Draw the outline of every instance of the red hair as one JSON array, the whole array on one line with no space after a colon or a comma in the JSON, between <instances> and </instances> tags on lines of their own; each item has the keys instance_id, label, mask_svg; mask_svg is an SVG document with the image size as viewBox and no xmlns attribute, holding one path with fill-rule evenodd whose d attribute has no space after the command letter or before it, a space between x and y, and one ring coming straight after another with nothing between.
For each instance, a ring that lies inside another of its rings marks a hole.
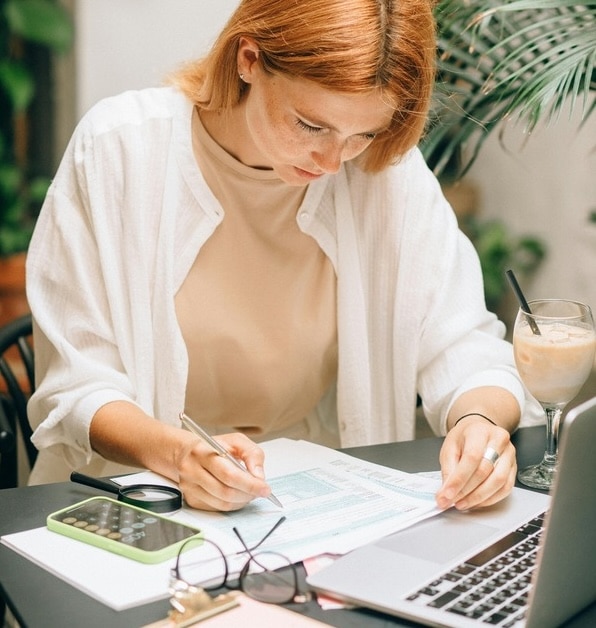
<instances>
[{"instance_id":1,"label":"red hair","mask_svg":"<svg viewBox=\"0 0 596 628\"><path fill-rule=\"evenodd\" d=\"M239 78L237 68L238 43L242 36L251 37L260 48L259 58L265 71L303 78L315 82L328 89L351 93L365 92L378 88L395 109L389 129L378 135L358 161L362 169L373 172L380 171L398 159L418 142L424 130L434 83L435 63L435 24L432 12L433 1L427 0L243 0L231 17L206 57L185 66L173 75L173 82L198 106L205 109L224 111L237 105L247 87Z\"/></svg>"}]
</instances>

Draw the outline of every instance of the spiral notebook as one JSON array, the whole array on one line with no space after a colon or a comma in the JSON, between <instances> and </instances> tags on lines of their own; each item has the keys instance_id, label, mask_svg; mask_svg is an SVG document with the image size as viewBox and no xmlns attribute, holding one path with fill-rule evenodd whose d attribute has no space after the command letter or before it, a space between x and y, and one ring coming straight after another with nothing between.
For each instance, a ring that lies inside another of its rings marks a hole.
<instances>
[{"instance_id":1,"label":"spiral notebook","mask_svg":"<svg viewBox=\"0 0 596 628\"><path fill-rule=\"evenodd\" d=\"M330 566L308 577L307 581L314 589L352 603L416 621L427 625L460 628L467 626L489 625L506 627L547 628L559 626L596 599L596 581L593 576L596 563L596 536L594 532L596 501L593 485L596 475L596 457L593 452L596 435L596 402L595 398L568 412L561 433L559 470L552 496L517 488L507 500L485 511L462 513L448 511L437 517L362 547L340 558Z\"/></svg>"}]
</instances>

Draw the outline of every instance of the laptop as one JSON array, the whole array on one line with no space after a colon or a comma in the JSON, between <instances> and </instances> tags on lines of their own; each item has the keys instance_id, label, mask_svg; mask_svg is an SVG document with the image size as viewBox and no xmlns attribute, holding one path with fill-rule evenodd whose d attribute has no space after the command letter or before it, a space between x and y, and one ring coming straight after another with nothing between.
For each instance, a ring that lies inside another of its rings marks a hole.
<instances>
[{"instance_id":1,"label":"laptop","mask_svg":"<svg viewBox=\"0 0 596 628\"><path fill-rule=\"evenodd\" d=\"M595 398L569 411L561 429L559 469L551 495L515 488L506 500L487 509L465 513L449 510L431 519L357 549L306 579L311 587L345 601L431 626L462 628L481 624L505 627L546 628L559 626L596 599L596 533L596 504L594 485L596 478L596 402Z\"/></svg>"}]
</instances>

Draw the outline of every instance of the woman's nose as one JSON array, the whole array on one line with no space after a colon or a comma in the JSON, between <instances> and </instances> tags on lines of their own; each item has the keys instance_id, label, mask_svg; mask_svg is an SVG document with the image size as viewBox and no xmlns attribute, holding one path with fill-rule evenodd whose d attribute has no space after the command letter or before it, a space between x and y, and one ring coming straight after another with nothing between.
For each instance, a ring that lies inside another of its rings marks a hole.
<instances>
[{"instance_id":1,"label":"woman's nose","mask_svg":"<svg viewBox=\"0 0 596 628\"><path fill-rule=\"evenodd\" d=\"M342 161L342 149L339 144L329 143L323 148L317 151L313 151L312 158L317 167L327 174L334 174L339 171Z\"/></svg>"}]
</instances>

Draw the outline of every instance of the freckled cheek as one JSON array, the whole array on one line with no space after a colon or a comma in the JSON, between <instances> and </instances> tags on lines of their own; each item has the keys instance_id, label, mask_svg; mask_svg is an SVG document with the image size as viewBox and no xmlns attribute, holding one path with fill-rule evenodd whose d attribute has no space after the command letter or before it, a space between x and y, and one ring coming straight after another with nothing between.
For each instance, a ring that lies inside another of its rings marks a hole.
<instances>
[{"instance_id":1,"label":"freckled cheek","mask_svg":"<svg viewBox=\"0 0 596 628\"><path fill-rule=\"evenodd\" d=\"M260 150L266 155L273 158L284 153L284 143L289 143L284 130L285 126L280 119L275 107L266 101L257 101L256 99L250 103L252 105L247 115L247 122L254 140Z\"/></svg>"},{"instance_id":2,"label":"freckled cheek","mask_svg":"<svg viewBox=\"0 0 596 628\"><path fill-rule=\"evenodd\" d=\"M363 152L370 146L371 142L369 141L359 141L348 144L345 148L342 155L342 161L348 161L355 158Z\"/></svg>"},{"instance_id":3,"label":"freckled cheek","mask_svg":"<svg viewBox=\"0 0 596 628\"><path fill-rule=\"evenodd\" d=\"M289 157L302 157L310 155L313 149L308 141L304 141L304 138L298 137L293 131L280 131L276 138L276 144L280 153Z\"/></svg>"},{"instance_id":4,"label":"freckled cheek","mask_svg":"<svg viewBox=\"0 0 596 628\"><path fill-rule=\"evenodd\" d=\"M290 154L295 151L296 141L292 133L288 132L286 124L277 117L268 112L264 112L265 115L261 118L258 133L261 144L269 152L278 155Z\"/></svg>"},{"instance_id":5,"label":"freckled cheek","mask_svg":"<svg viewBox=\"0 0 596 628\"><path fill-rule=\"evenodd\" d=\"M350 160L356 157L364 151L369 146L371 142L358 137L352 137L343 142L337 142L330 138L321 138L313 148L316 153L322 155L329 157L333 155L339 158L342 163Z\"/></svg>"}]
</instances>

